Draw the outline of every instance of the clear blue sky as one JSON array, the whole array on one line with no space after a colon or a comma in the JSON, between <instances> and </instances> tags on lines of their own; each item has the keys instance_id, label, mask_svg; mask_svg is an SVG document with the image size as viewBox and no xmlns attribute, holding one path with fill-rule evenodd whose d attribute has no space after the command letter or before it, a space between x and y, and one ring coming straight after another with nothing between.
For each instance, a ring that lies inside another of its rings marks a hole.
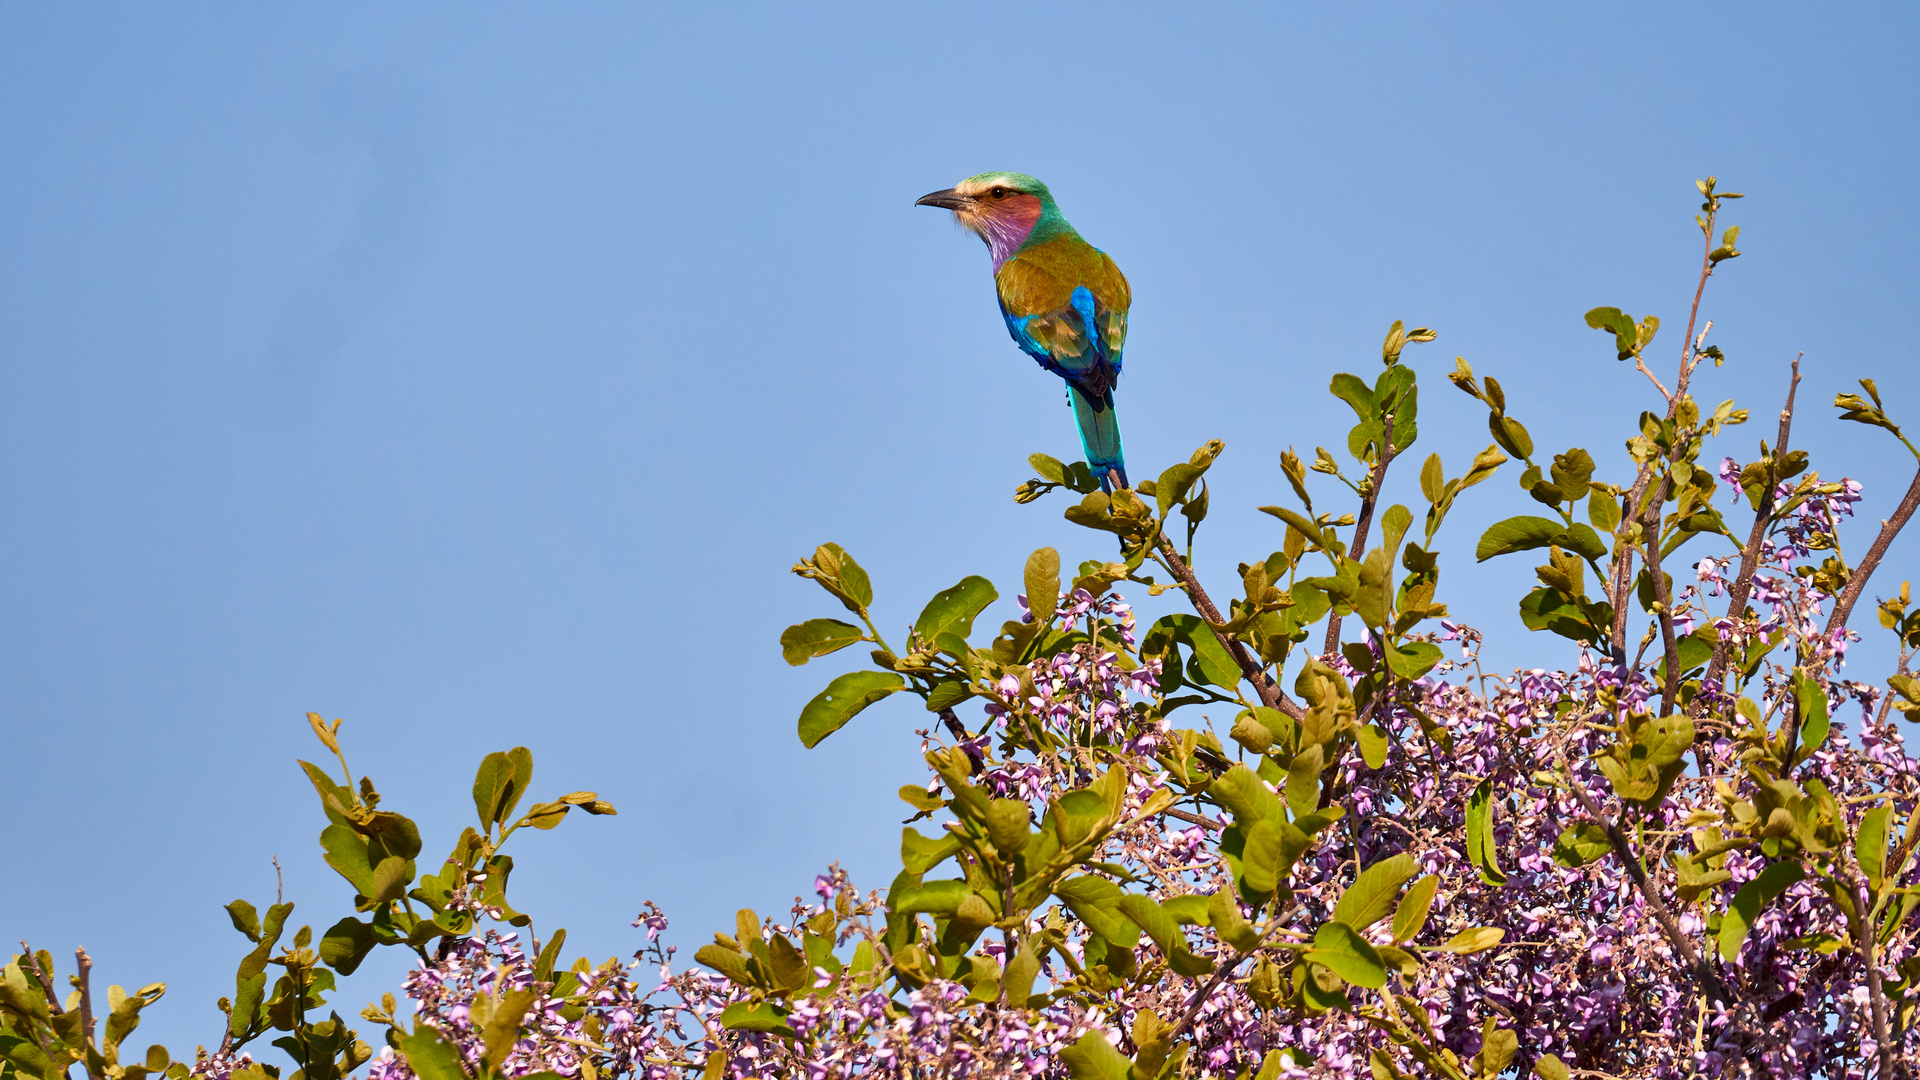
<instances>
[{"instance_id":1,"label":"clear blue sky","mask_svg":"<svg viewBox=\"0 0 1920 1080\"><path fill-rule=\"evenodd\" d=\"M0 931L64 953L84 942L108 981L173 984L142 1030L182 1054L213 1040L241 941L218 908L236 896L270 900L277 854L299 917L331 924L348 890L319 860L320 811L292 763L318 754L302 712L345 718L351 757L442 851L469 814L471 769L486 750L534 748L539 793L595 788L622 812L517 840L519 902L599 956L632 951L640 900L665 904L688 951L742 905L777 910L834 857L884 886L922 713L893 701L809 754L794 739L794 714L847 657L789 670L775 644L784 625L836 607L786 568L820 541L837 538L870 567L888 627L964 573L994 576L1010 599L1026 552L1051 542L1077 561L1109 545L1010 495L1032 450L1077 454L1059 389L1005 340L979 245L912 199L982 169L1020 169L1049 181L1072 221L1125 268L1136 292L1121 408L1136 476L1225 438L1201 563L1215 575L1278 545L1277 525L1251 508L1281 499L1280 450L1341 444L1351 420L1324 392L1335 370L1372 372L1390 320L1435 326L1441 340L1408 353L1426 385L1421 444L1458 469L1486 440L1483 411L1439 378L1457 354L1497 377L1545 450L1586 445L1617 475L1633 413L1652 401L1580 315L1603 303L1666 320L1656 355L1676 354L1698 256L1692 181L1712 171L1748 198L1731 209L1746 253L1714 281L1704 310L1732 363L1701 378L1700 396L1754 407L1737 452L1770 433L1789 359L1807 351L1798 444L1867 485L1869 518L1886 513L1912 473L1890 438L1830 419L1833 392L1871 374L1898 415L1920 423L1914 368L1916 13L1910 5L1250 5L26 4L0 8L0 699L7 837ZM1472 523L1531 507L1507 474L1465 497L1444 539L1443 593L1509 664L1565 664L1560 641L1521 635L1512 607L1532 564L1471 566ZM337 1004L347 1016L395 981L393 957L349 981ZM1907 541L1875 584L1893 588L1920 549Z\"/></svg>"}]
</instances>

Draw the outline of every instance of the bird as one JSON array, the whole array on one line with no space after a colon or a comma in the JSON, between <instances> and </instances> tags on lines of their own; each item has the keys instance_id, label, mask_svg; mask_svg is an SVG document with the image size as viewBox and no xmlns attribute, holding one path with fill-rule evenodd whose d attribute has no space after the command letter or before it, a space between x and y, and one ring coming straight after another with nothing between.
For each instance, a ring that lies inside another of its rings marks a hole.
<instances>
[{"instance_id":1,"label":"bird","mask_svg":"<svg viewBox=\"0 0 1920 1080\"><path fill-rule=\"evenodd\" d=\"M922 196L914 204L951 210L959 224L978 236L989 248L1000 310L1014 342L1043 368L1065 380L1087 463L1104 491L1129 487L1113 393L1120 374L1131 296L1127 280L1111 257L1082 238L1061 212L1045 183L1018 172L987 172L971 176L955 186Z\"/></svg>"}]
</instances>

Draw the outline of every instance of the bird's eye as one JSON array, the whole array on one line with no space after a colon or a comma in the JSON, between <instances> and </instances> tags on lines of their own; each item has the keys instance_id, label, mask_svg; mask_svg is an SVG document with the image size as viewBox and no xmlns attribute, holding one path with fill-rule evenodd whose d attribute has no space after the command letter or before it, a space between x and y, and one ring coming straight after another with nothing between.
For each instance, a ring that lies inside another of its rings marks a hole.
<instances>
[{"instance_id":1,"label":"bird's eye","mask_svg":"<svg viewBox=\"0 0 1920 1080\"><path fill-rule=\"evenodd\" d=\"M992 195L997 199L1006 197L1010 194L1009 190L1003 187L997 187L992 190Z\"/></svg>"}]
</instances>

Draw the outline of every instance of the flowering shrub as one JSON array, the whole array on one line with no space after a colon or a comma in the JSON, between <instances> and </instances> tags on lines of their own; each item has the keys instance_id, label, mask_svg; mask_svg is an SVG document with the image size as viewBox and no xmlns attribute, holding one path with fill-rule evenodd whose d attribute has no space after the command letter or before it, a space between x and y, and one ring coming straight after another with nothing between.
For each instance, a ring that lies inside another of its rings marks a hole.
<instances>
[{"instance_id":1,"label":"flowering shrub","mask_svg":"<svg viewBox=\"0 0 1920 1080\"><path fill-rule=\"evenodd\" d=\"M1864 496L1857 482L1823 479L1791 444L1797 362L1774 443L1748 463L1707 452L1748 410L1698 405L1688 389L1700 364L1724 359L1691 317L1671 390L1644 359L1659 322L1600 307L1586 317L1657 391L1610 480L1586 449L1541 456L1495 380L1458 361L1448 380L1486 406L1493 443L1451 480L1437 454L1418 470L1424 515L1383 498L1390 469L1417 439L1417 377L1401 353L1434 334L1393 325L1374 379L1335 375L1330 390L1357 414L1346 452L1280 462L1293 505L1261 506L1281 528L1281 549L1240 565L1238 595L1221 609L1190 566L1218 441L1134 489L1102 493L1086 467L1036 455L1021 503L1071 490L1067 521L1118 537L1120 558L1064 567L1051 547L1026 561L1018 620L976 631L998 588L971 576L929 601L896 651L872 619L873 585L852 555L829 543L796 566L859 621L817 618L787 629L780 645L794 665L864 644L873 666L834 677L798 718L809 748L899 692L925 703L924 774L899 790L911 812L894 881L864 893L836 866L780 916L744 911L686 964L658 939L667 919L649 903L638 921L648 940L631 964L563 962L565 933L522 942L501 847L516 830L613 809L585 791L515 813L533 768L525 748L487 757L474 784L477 819L435 874L417 875L418 831L347 770L335 725L313 724L345 778L305 765L327 815L326 858L354 886L356 914L273 955L292 905L229 908L255 948L241 963L221 1045L187 1064L154 1047L142 1065L120 1065L117 1049L156 987L114 1001L102 1038L85 1003L54 1000L49 955L22 952L0 983L0 1071L49 1079L77 1061L99 1079L258 1080L280 1074L242 1048L271 1030L307 1080L331 1080L365 1065L372 1080L952 1077L1170 1078L1908 1076L1920 1055L1915 848L1920 842L1920 773L1896 725L1920 711L1920 684L1907 669L1920 629L1905 583L1876 612L1901 649L1884 684L1842 679L1850 616L1891 540L1920 503L1920 477L1856 563L1843 557L1838 528ZM1462 493L1510 465L1545 513L1498 520L1479 532L1477 559L1545 553L1518 611L1526 628L1579 643L1572 669L1487 673L1477 660L1481 633L1447 618L1435 540ZM404 989L360 1014L387 1032L379 1053L340 1019L313 1020L334 980L383 944L418 955ZM1736 228L1714 237L1725 194L1703 181L1701 286L1735 251ZM1908 446L1869 382L1835 400L1844 419L1881 427ZM1194 609L1141 626L1125 596L1178 592ZM1308 472L1341 484L1351 508L1315 508ZM1236 718L1224 734L1186 719L1204 707Z\"/></svg>"}]
</instances>

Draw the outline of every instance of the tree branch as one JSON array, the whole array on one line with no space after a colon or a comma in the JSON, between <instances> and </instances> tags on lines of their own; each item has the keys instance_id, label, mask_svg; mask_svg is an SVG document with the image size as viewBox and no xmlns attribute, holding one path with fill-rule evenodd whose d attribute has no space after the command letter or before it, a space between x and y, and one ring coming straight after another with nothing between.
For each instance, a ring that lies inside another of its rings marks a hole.
<instances>
[{"instance_id":1,"label":"tree branch","mask_svg":"<svg viewBox=\"0 0 1920 1080\"><path fill-rule=\"evenodd\" d=\"M1879 1076L1892 1080L1895 1075L1894 1049L1888 1027L1887 1003L1878 966L1877 943L1871 915L1870 890L1861 873L1862 882L1853 885L1860 916L1855 921L1857 945L1868 979L1870 994L1870 1015L1878 1050Z\"/></svg>"},{"instance_id":2,"label":"tree branch","mask_svg":"<svg viewBox=\"0 0 1920 1080\"><path fill-rule=\"evenodd\" d=\"M1212 977L1193 997L1178 1024L1169 1038L1170 1043L1190 1028L1207 999L1241 962L1257 954L1266 943L1264 936L1253 949L1242 951L1237 950L1232 958L1217 967ZM1276 917L1270 925L1269 934L1291 920L1302 908L1296 904L1285 913Z\"/></svg>"},{"instance_id":3,"label":"tree branch","mask_svg":"<svg viewBox=\"0 0 1920 1080\"><path fill-rule=\"evenodd\" d=\"M90 989L90 976L92 961L82 946L75 949L78 974L79 1006L82 1038L88 1049L92 1048L95 1036L95 1030ZM87 1074L95 1080L105 1080L104 1075L96 1070L93 1065L94 1054L88 1054L86 1064Z\"/></svg>"},{"instance_id":4,"label":"tree branch","mask_svg":"<svg viewBox=\"0 0 1920 1080\"><path fill-rule=\"evenodd\" d=\"M1675 418L1680 403L1685 397L1693 368L1697 363L1694 330L1705 285L1713 273L1713 227L1718 214L1713 202L1710 198L1703 227L1705 238L1701 270L1691 307L1674 391L1667 397L1666 419ZM1632 583L1632 548L1620 552L1616 544L1616 557L1612 573L1615 602L1615 618L1609 645L1614 663L1624 669L1626 665L1626 626L1629 614L1626 599ZM1627 501L1629 512L1637 517L1642 511L1640 504L1653 475L1653 461L1641 466ZM1656 386L1665 394L1657 379L1653 379Z\"/></svg>"},{"instance_id":5,"label":"tree branch","mask_svg":"<svg viewBox=\"0 0 1920 1080\"><path fill-rule=\"evenodd\" d=\"M35 955L26 941L21 940L25 969L33 974L39 984L48 1003L50 1014L54 1016L62 1015L64 1011L53 986L49 974L41 968Z\"/></svg>"},{"instance_id":6,"label":"tree branch","mask_svg":"<svg viewBox=\"0 0 1920 1080\"><path fill-rule=\"evenodd\" d=\"M1869 578L1877 567L1889 546L1920 505L1920 470L1891 518L1885 520L1877 537L1841 592L1826 627L1829 637L1844 627Z\"/></svg>"},{"instance_id":7,"label":"tree branch","mask_svg":"<svg viewBox=\"0 0 1920 1080\"><path fill-rule=\"evenodd\" d=\"M1196 610L1209 625L1216 637L1233 658L1248 682L1252 684L1263 704L1280 710L1293 719L1300 720L1305 712L1265 675L1261 665L1247 650L1244 644L1220 629L1227 622L1201 585L1191 568L1178 554L1163 532L1157 538L1158 548L1170 571L1180 580Z\"/></svg>"},{"instance_id":8,"label":"tree branch","mask_svg":"<svg viewBox=\"0 0 1920 1080\"><path fill-rule=\"evenodd\" d=\"M1750 595L1752 578L1758 567L1762 542L1773 520L1777 480L1771 477L1756 512L1747 544L1742 549L1742 559L1740 569L1728 592L1729 600L1726 617L1736 623L1744 617ZM1799 356L1792 363L1789 389L1781 414L1774 454L1775 463L1783 462L1787 454L1798 383L1800 379ZM1716 685L1724 676L1728 660L1728 643L1723 640L1717 642L1702 685Z\"/></svg>"},{"instance_id":9,"label":"tree branch","mask_svg":"<svg viewBox=\"0 0 1920 1080\"><path fill-rule=\"evenodd\" d=\"M1662 690L1662 716L1671 714L1678 689L1680 673L1677 646L1673 623L1671 594L1661 564L1662 541L1658 508L1663 502L1670 480L1663 480L1661 488L1657 490L1650 522L1642 521L1647 535L1646 555L1647 571L1654 595L1661 607L1657 619L1661 632L1666 670Z\"/></svg>"},{"instance_id":10,"label":"tree branch","mask_svg":"<svg viewBox=\"0 0 1920 1080\"><path fill-rule=\"evenodd\" d=\"M1573 793L1592 820L1602 827L1616 855L1625 866L1636 887L1676 951L1693 971L1701 986L1727 1005L1734 1003L1730 991L1712 968L1680 930L1675 919L1652 885L1644 869L1616 822L1602 810L1591 794L1580 781L1569 773L1568 777Z\"/></svg>"},{"instance_id":11,"label":"tree branch","mask_svg":"<svg viewBox=\"0 0 1920 1080\"><path fill-rule=\"evenodd\" d=\"M1224 829L1220 822L1190 812L1173 808L1169 808L1161 812L1164 816L1171 817L1213 831Z\"/></svg>"}]
</instances>

